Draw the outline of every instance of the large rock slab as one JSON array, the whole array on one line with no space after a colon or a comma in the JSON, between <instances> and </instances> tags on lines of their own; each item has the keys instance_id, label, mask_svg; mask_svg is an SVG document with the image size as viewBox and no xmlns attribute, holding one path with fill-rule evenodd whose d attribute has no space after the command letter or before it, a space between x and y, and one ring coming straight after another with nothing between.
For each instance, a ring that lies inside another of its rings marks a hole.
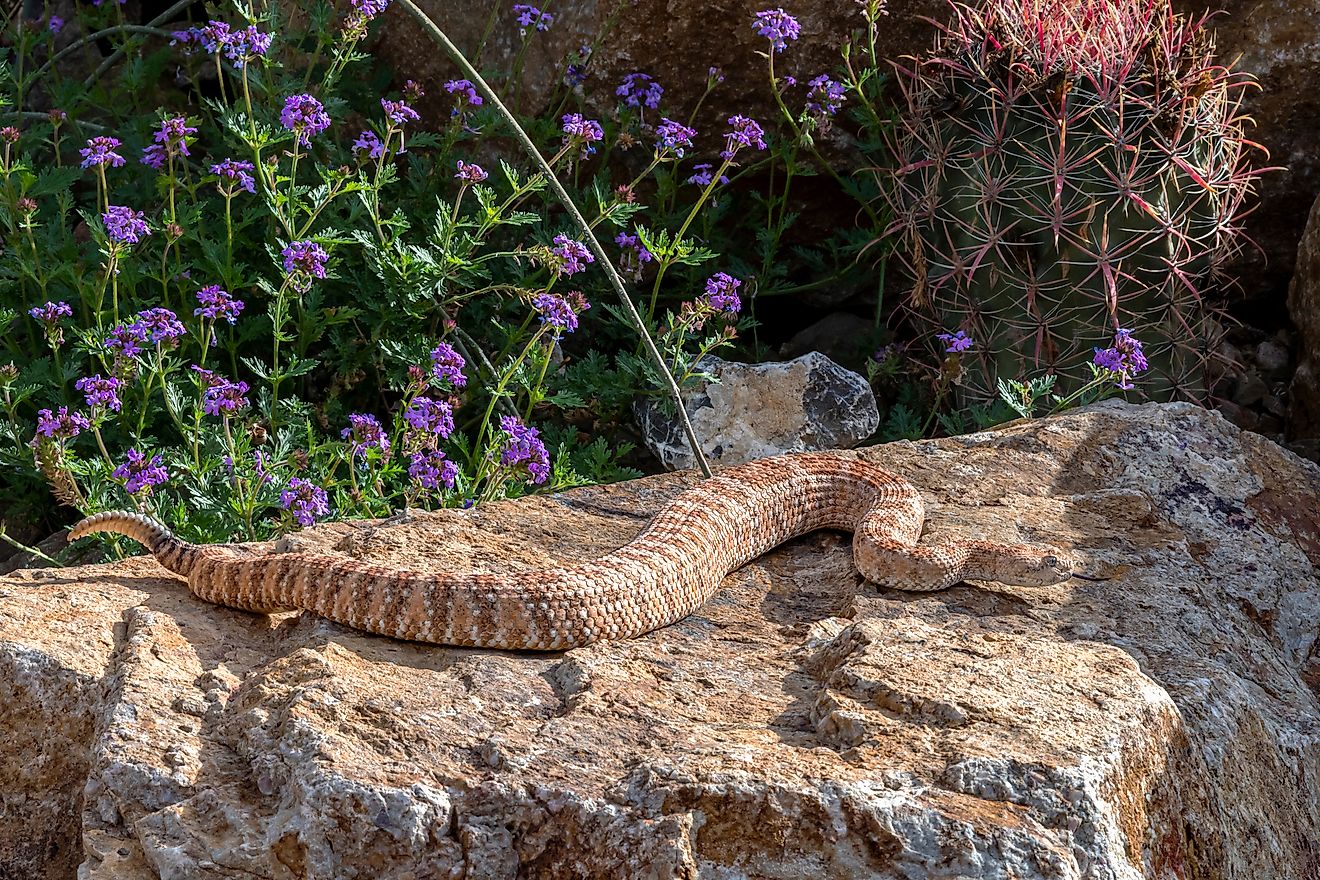
<instances>
[{"instance_id":1,"label":"large rock slab","mask_svg":"<svg viewBox=\"0 0 1320 880\"><path fill-rule=\"evenodd\" d=\"M1320 582L1320 469L1194 406L1106 404L1056 418L940 442L893 444L857 452L914 480L930 505L929 534L1057 541L1111 580L1033 589L974 583L933 594L879 593L858 581L844 535L817 532L732 573L701 613L643 638L547 655L447 649L364 635L308 616L263 617L202 604L148 559L0 577L1 877L119 880L269 878L988 878L1244 880L1320 877ZM693 476L678 474L382 524L332 524L296 539L388 563L504 570L593 557L623 543Z\"/></svg>"},{"instance_id":2,"label":"large rock slab","mask_svg":"<svg viewBox=\"0 0 1320 880\"><path fill-rule=\"evenodd\" d=\"M1320 198L1313 203L1297 257L1295 271L1289 288L1288 309L1299 335L1299 362L1289 387L1289 422L1287 426L1288 438L1310 457L1316 457L1320 450Z\"/></svg>"}]
</instances>

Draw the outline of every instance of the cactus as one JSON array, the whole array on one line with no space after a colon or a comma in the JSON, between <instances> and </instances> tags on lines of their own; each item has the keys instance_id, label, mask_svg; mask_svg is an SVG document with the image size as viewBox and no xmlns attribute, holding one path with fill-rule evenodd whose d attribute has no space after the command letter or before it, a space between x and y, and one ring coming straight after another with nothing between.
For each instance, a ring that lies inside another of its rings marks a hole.
<instances>
[{"instance_id":1,"label":"cactus","mask_svg":"<svg viewBox=\"0 0 1320 880\"><path fill-rule=\"evenodd\" d=\"M1189 20L1172 12L1166 0L986 0L979 8L952 2L954 13L928 57L903 59L895 65L904 100L890 142L898 166L887 193L902 240L899 250L915 281L907 307L920 319L946 330L964 329L978 344L963 356L965 395L972 400L994 397L997 380L1046 371L1083 381L1093 352L1122 327L1144 340L1151 370L1142 388L1150 397L1203 399L1209 390L1207 372L1221 328L1218 310L1204 294L1245 241L1238 224L1259 169L1251 166L1258 145L1246 139L1239 95L1251 78L1216 63L1205 19Z\"/></svg>"}]
</instances>

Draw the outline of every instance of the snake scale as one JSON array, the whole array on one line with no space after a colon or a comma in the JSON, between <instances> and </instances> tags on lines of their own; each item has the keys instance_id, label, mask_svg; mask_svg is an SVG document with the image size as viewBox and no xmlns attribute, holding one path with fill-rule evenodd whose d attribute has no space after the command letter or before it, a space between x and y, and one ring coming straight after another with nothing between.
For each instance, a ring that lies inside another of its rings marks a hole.
<instances>
[{"instance_id":1,"label":"snake scale","mask_svg":"<svg viewBox=\"0 0 1320 880\"><path fill-rule=\"evenodd\" d=\"M1071 562L1054 547L969 540L920 544L925 512L920 493L907 480L866 461L827 454L803 453L763 459L723 469L674 498L633 541L596 560L572 566L503 573L428 573L389 568L345 556L306 552L246 555L226 545L195 545L180 540L149 516L111 511L87 517L71 529L70 540L99 532L121 533L143 544L166 569L187 578L192 593L206 601L257 612L307 610L360 630L419 642L500 649L563 650L600 640L635 637L679 620L701 607L717 592L725 575L791 538L821 528L854 531L853 558L861 575L877 585L905 590L937 590L969 578L1033 587L1059 583L1073 576Z\"/></svg>"}]
</instances>

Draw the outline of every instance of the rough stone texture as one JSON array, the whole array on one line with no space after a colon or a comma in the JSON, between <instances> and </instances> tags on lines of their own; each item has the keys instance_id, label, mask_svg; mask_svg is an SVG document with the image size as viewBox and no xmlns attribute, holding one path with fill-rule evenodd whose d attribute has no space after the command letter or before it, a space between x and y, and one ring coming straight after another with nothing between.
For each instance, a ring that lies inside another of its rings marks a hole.
<instances>
[{"instance_id":1,"label":"rough stone texture","mask_svg":"<svg viewBox=\"0 0 1320 880\"><path fill-rule=\"evenodd\" d=\"M779 348L779 358L791 359L812 351L818 351L847 368L860 371L873 353L875 348L870 344L875 335L874 321L857 315L845 312L833 312L800 330Z\"/></svg>"},{"instance_id":2,"label":"rough stone texture","mask_svg":"<svg viewBox=\"0 0 1320 880\"><path fill-rule=\"evenodd\" d=\"M1176 9L1193 13L1224 10L1212 20L1221 62L1237 61L1236 68L1255 75L1261 87L1244 92L1243 110L1258 123L1249 136L1270 150L1268 165L1284 166L1287 171L1268 174L1260 181L1258 209L1244 222L1248 234L1261 245L1262 254L1249 248L1236 270L1249 294L1270 285L1281 290L1292 268L1298 242L1312 201L1320 190L1320 142L1314 135L1320 128L1320 94L1314 86L1320 79L1320 0L1175 0Z\"/></svg>"},{"instance_id":3,"label":"rough stone texture","mask_svg":"<svg viewBox=\"0 0 1320 880\"><path fill-rule=\"evenodd\" d=\"M1312 206L1296 261L1296 269L1289 288L1288 309L1299 333L1299 363L1290 385L1288 435L1290 441L1320 449L1320 198Z\"/></svg>"},{"instance_id":4,"label":"rough stone texture","mask_svg":"<svg viewBox=\"0 0 1320 880\"><path fill-rule=\"evenodd\" d=\"M203 604L148 559L74 569L26 571L0 578L0 804L0 877L69 878L116 880L271 878L989 878L1247 880L1320 877L1320 697L1319 468L1190 405L1111 405L951 441L893 444L861 452L919 484L932 509L928 531L1004 540L1048 538L1073 548L1110 580L1032 589L973 584L934 594L876 594L858 583L843 536L817 532L740 569L702 613L642 638L546 656L435 648L368 636L311 618L271 619ZM421 517L407 524L325 526L297 540L404 565L418 553L492 571L588 558L621 544L693 477L690 473Z\"/></svg>"},{"instance_id":5,"label":"rough stone texture","mask_svg":"<svg viewBox=\"0 0 1320 880\"><path fill-rule=\"evenodd\" d=\"M685 392L685 407L711 463L733 464L782 453L853 447L871 435L879 425L879 412L873 391L865 378L836 364L820 352L811 352L791 361L750 364L724 361L711 355L701 361L701 370L717 377L718 383L704 383ZM633 409L647 447L671 470L695 467L686 435L678 420L659 401L649 399L638 402Z\"/></svg>"}]
</instances>

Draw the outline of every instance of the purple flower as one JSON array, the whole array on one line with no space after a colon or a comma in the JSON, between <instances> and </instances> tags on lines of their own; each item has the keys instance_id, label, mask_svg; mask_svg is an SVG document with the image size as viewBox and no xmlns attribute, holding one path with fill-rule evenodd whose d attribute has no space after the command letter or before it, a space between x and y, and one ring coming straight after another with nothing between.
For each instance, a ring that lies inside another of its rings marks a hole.
<instances>
[{"instance_id":1,"label":"purple flower","mask_svg":"<svg viewBox=\"0 0 1320 880\"><path fill-rule=\"evenodd\" d=\"M166 308L160 307L140 312L134 324L139 330L144 341L158 343L179 338L185 334L185 329L175 313Z\"/></svg>"},{"instance_id":2,"label":"purple flower","mask_svg":"<svg viewBox=\"0 0 1320 880\"><path fill-rule=\"evenodd\" d=\"M624 100L625 104L634 107L644 106L653 109L657 107L665 91L663 87L650 76L644 73L636 72L626 75L616 90L616 95Z\"/></svg>"},{"instance_id":3,"label":"purple flower","mask_svg":"<svg viewBox=\"0 0 1320 880\"><path fill-rule=\"evenodd\" d=\"M1118 387L1124 390L1129 390L1135 387L1129 380L1130 376L1147 370L1149 365L1142 349L1142 343L1131 335L1131 330L1117 329L1113 346L1107 349L1095 349L1094 364L1101 369L1114 374Z\"/></svg>"},{"instance_id":4,"label":"purple flower","mask_svg":"<svg viewBox=\"0 0 1320 880\"><path fill-rule=\"evenodd\" d=\"M230 31L223 41L224 54L231 60L235 68L242 69L249 58L263 56L268 52L272 42L272 35L258 30L253 25L241 30Z\"/></svg>"},{"instance_id":5,"label":"purple flower","mask_svg":"<svg viewBox=\"0 0 1320 880\"><path fill-rule=\"evenodd\" d=\"M319 134L329 127L330 119L322 104L313 96L304 94L286 97L280 119L283 126L297 135L296 142L303 145L310 144L311 138Z\"/></svg>"},{"instance_id":6,"label":"purple flower","mask_svg":"<svg viewBox=\"0 0 1320 880\"><path fill-rule=\"evenodd\" d=\"M164 166L168 158L175 156L189 156L188 138L197 132L196 128L188 125L184 116L166 118L154 135L154 143L143 149L142 163L159 170Z\"/></svg>"},{"instance_id":7,"label":"purple flower","mask_svg":"<svg viewBox=\"0 0 1320 880\"><path fill-rule=\"evenodd\" d=\"M231 416L249 404L246 395L250 386L245 382L230 382L220 377L209 378L205 376L206 386L203 392L202 401L203 412L208 415L219 416Z\"/></svg>"},{"instance_id":8,"label":"purple flower","mask_svg":"<svg viewBox=\"0 0 1320 880\"><path fill-rule=\"evenodd\" d=\"M585 299L581 299L582 306L578 309L564 296L547 293L542 293L533 298L532 305L540 314L540 322L554 328L556 339L564 332L572 333L577 329L579 322L578 311L590 307L586 303Z\"/></svg>"},{"instance_id":9,"label":"purple flower","mask_svg":"<svg viewBox=\"0 0 1320 880\"><path fill-rule=\"evenodd\" d=\"M943 333L937 334L936 338L946 345L946 354L953 354L962 352L970 349L974 345L974 340L965 333L962 329L953 334Z\"/></svg>"},{"instance_id":10,"label":"purple flower","mask_svg":"<svg viewBox=\"0 0 1320 880\"><path fill-rule=\"evenodd\" d=\"M657 153L669 151L679 158L684 156L686 150L692 147L692 140L697 134L696 130L667 118L662 118L661 122L656 128L657 141L655 148Z\"/></svg>"},{"instance_id":11,"label":"purple flower","mask_svg":"<svg viewBox=\"0 0 1320 880\"><path fill-rule=\"evenodd\" d=\"M254 170L253 163L245 161L236 161L230 157L221 162L210 166L210 172L221 178L222 182L222 191L231 196L236 190L233 186L235 181L238 189L243 189L250 193L255 193L255 186L254 179L250 172ZM229 181L228 190L224 189L223 181Z\"/></svg>"},{"instance_id":12,"label":"purple flower","mask_svg":"<svg viewBox=\"0 0 1320 880\"><path fill-rule=\"evenodd\" d=\"M556 271L559 276L570 276L585 270L586 265L594 262L594 257L585 245L569 238L562 233L554 237L552 252L560 260L560 264Z\"/></svg>"},{"instance_id":13,"label":"purple flower","mask_svg":"<svg viewBox=\"0 0 1320 880\"><path fill-rule=\"evenodd\" d=\"M482 97L476 89L473 83L466 79L454 79L446 82L443 87L446 91L455 96L456 106L452 109L451 116L458 116L463 114L468 107L476 108L482 106L484 102Z\"/></svg>"},{"instance_id":14,"label":"purple flower","mask_svg":"<svg viewBox=\"0 0 1320 880\"><path fill-rule=\"evenodd\" d=\"M595 144L603 139L604 135L603 129L599 122L585 118L582 114L574 113L562 116L562 129L565 136L562 144L567 147L573 144L580 144L581 150L580 156L584 157L595 152Z\"/></svg>"},{"instance_id":15,"label":"purple flower","mask_svg":"<svg viewBox=\"0 0 1320 880\"><path fill-rule=\"evenodd\" d=\"M533 6L524 4L515 4L511 10L517 15L517 21L520 28L520 35L525 36L529 28L534 26L537 31L545 32L553 23L554 17L549 13L545 13Z\"/></svg>"},{"instance_id":16,"label":"purple flower","mask_svg":"<svg viewBox=\"0 0 1320 880\"><path fill-rule=\"evenodd\" d=\"M376 448L384 455L388 455L390 448L388 436L375 416L361 413L351 413L349 417L350 426L341 430L341 438L354 438L351 445L353 457L363 454L369 449Z\"/></svg>"},{"instance_id":17,"label":"purple flower","mask_svg":"<svg viewBox=\"0 0 1320 880\"><path fill-rule=\"evenodd\" d=\"M432 369L432 374L438 379L449 382L454 388L460 388L466 385L467 379L462 371L465 366L465 360L450 344L441 342L431 351Z\"/></svg>"},{"instance_id":18,"label":"purple flower","mask_svg":"<svg viewBox=\"0 0 1320 880\"><path fill-rule=\"evenodd\" d=\"M845 98L846 87L830 78L827 74L822 74L807 82L810 89L807 97L806 110L811 114L822 117L835 115L840 108Z\"/></svg>"},{"instance_id":19,"label":"purple flower","mask_svg":"<svg viewBox=\"0 0 1320 880\"><path fill-rule=\"evenodd\" d=\"M500 422L501 431L506 435L500 449L500 463L507 467L525 466L532 482L539 484L545 482L550 473L548 453L537 429L526 426L515 416L503 416Z\"/></svg>"},{"instance_id":20,"label":"purple flower","mask_svg":"<svg viewBox=\"0 0 1320 880\"><path fill-rule=\"evenodd\" d=\"M234 298L226 291L218 285L211 285L201 289L196 293L196 297L201 306L194 310L194 315L213 321L223 318L233 325L238 315L245 307L244 302Z\"/></svg>"},{"instance_id":21,"label":"purple flower","mask_svg":"<svg viewBox=\"0 0 1320 880\"><path fill-rule=\"evenodd\" d=\"M418 395L410 404L404 412L404 419L410 427L416 430L438 435L447 439L454 429L453 410L449 403Z\"/></svg>"},{"instance_id":22,"label":"purple flower","mask_svg":"<svg viewBox=\"0 0 1320 880\"><path fill-rule=\"evenodd\" d=\"M117 325L108 332L104 342L106 349L114 355L117 361L132 359L141 354L147 341L146 330L139 322L125 325Z\"/></svg>"},{"instance_id":23,"label":"purple flower","mask_svg":"<svg viewBox=\"0 0 1320 880\"><path fill-rule=\"evenodd\" d=\"M153 487L165 482L170 478L162 463L162 458L159 454L149 458L135 448L129 448L126 453L127 461L116 467L112 472L113 477L126 481L125 489L131 496L141 493L150 494Z\"/></svg>"},{"instance_id":24,"label":"purple flower","mask_svg":"<svg viewBox=\"0 0 1320 880\"><path fill-rule=\"evenodd\" d=\"M90 423L86 417L76 411L70 412L67 407L61 406L54 415L50 409L39 410L37 422L37 434L42 437L59 440L70 439L77 436L82 430L90 427Z\"/></svg>"},{"instance_id":25,"label":"purple flower","mask_svg":"<svg viewBox=\"0 0 1320 880\"><path fill-rule=\"evenodd\" d=\"M101 216L107 235L112 242L120 244L135 244L143 237L151 234L145 220L145 215L128 207L111 205Z\"/></svg>"},{"instance_id":26,"label":"purple flower","mask_svg":"<svg viewBox=\"0 0 1320 880\"><path fill-rule=\"evenodd\" d=\"M453 462L447 460L443 452L436 450L423 450L412 453L408 470L410 478L421 487L428 489L437 489L441 484L450 490L454 487L458 474L458 466Z\"/></svg>"},{"instance_id":27,"label":"purple flower","mask_svg":"<svg viewBox=\"0 0 1320 880\"><path fill-rule=\"evenodd\" d=\"M295 519L304 527L313 525L318 517L324 517L330 513L326 491L312 482L293 477L289 482L287 488L281 492L280 503L282 507L292 512Z\"/></svg>"},{"instance_id":28,"label":"purple flower","mask_svg":"<svg viewBox=\"0 0 1320 880\"><path fill-rule=\"evenodd\" d=\"M377 159L383 154L384 146L378 135L373 130L364 130L353 143L352 150L356 153L365 153L369 159Z\"/></svg>"},{"instance_id":29,"label":"purple flower","mask_svg":"<svg viewBox=\"0 0 1320 880\"><path fill-rule=\"evenodd\" d=\"M403 100L393 101L382 98L381 103L387 117L395 125L402 126L408 122L420 119L419 114Z\"/></svg>"},{"instance_id":30,"label":"purple flower","mask_svg":"<svg viewBox=\"0 0 1320 880\"><path fill-rule=\"evenodd\" d=\"M737 315L741 308L741 302L737 291L743 282L723 272L719 272L709 278L705 285L705 298L711 308L731 316Z\"/></svg>"},{"instance_id":31,"label":"purple flower","mask_svg":"<svg viewBox=\"0 0 1320 880\"><path fill-rule=\"evenodd\" d=\"M653 256L641 241L639 236L621 232L615 238L615 242L626 251L630 250L633 252L637 261L641 263L651 262L654 258Z\"/></svg>"},{"instance_id":32,"label":"purple flower","mask_svg":"<svg viewBox=\"0 0 1320 880\"><path fill-rule=\"evenodd\" d=\"M282 251L284 269L293 280L292 284L295 290L304 291L310 288L312 279L324 279L326 275L325 266L328 259L328 253L316 242L307 240L293 242Z\"/></svg>"},{"instance_id":33,"label":"purple flower","mask_svg":"<svg viewBox=\"0 0 1320 880\"><path fill-rule=\"evenodd\" d=\"M125 384L121 379L113 377L103 377L98 374L81 378L75 383L76 389L83 392L88 406L94 414L107 410L118 412L121 408L121 402L118 396L118 390Z\"/></svg>"},{"instance_id":34,"label":"purple flower","mask_svg":"<svg viewBox=\"0 0 1320 880\"><path fill-rule=\"evenodd\" d=\"M65 24L65 20L59 16L52 14L48 21L48 28L51 33L55 34L59 34Z\"/></svg>"},{"instance_id":35,"label":"purple flower","mask_svg":"<svg viewBox=\"0 0 1320 880\"><path fill-rule=\"evenodd\" d=\"M83 158L81 165L83 169L98 166L103 166L108 164L114 167L119 167L125 165L125 159L114 150L122 144L119 139L109 136L98 136L89 139L85 148L78 150Z\"/></svg>"},{"instance_id":36,"label":"purple flower","mask_svg":"<svg viewBox=\"0 0 1320 880\"><path fill-rule=\"evenodd\" d=\"M389 0L351 0L352 7L365 17L369 19L379 15L388 6Z\"/></svg>"},{"instance_id":37,"label":"purple flower","mask_svg":"<svg viewBox=\"0 0 1320 880\"><path fill-rule=\"evenodd\" d=\"M788 40L797 40L800 34L800 26L797 20L781 8L766 10L756 13L753 25L761 36L765 37L771 41L772 49L777 52L781 52L786 46Z\"/></svg>"},{"instance_id":38,"label":"purple flower","mask_svg":"<svg viewBox=\"0 0 1320 880\"><path fill-rule=\"evenodd\" d=\"M45 324L49 327L55 325L63 317L71 317L73 313L71 307L67 302L48 302L41 306L29 309L28 314L35 319Z\"/></svg>"},{"instance_id":39,"label":"purple flower","mask_svg":"<svg viewBox=\"0 0 1320 880\"><path fill-rule=\"evenodd\" d=\"M457 172L455 178L467 184L473 184L481 182L488 178L488 173L477 164L469 164L459 159L457 165Z\"/></svg>"},{"instance_id":40,"label":"purple flower","mask_svg":"<svg viewBox=\"0 0 1320 880\"><path fill-rule=\"evenodd\" d=\"M713 165L710 163L700 163L693 166L693 174L687 178L687 183L694 184L704 187L711 184L713 175ZM727 176L721 175L718 182L722 185L727 185L729 181Z\"/></svg>"},{"instance_id":41,"label":"purple flower","mask_svg":"<svg viewBox=\"0 0 1320 880\"><path fill-rule=\"evenodd\" d=\"M723 159L731 159L742 147L754 147L760 150L765 150L764 132L760 125L752 119L739 115L735 115L727 119L731 129L725 133L726 141L726 148L720 154Z\"/></svg>"}]
</instances>

